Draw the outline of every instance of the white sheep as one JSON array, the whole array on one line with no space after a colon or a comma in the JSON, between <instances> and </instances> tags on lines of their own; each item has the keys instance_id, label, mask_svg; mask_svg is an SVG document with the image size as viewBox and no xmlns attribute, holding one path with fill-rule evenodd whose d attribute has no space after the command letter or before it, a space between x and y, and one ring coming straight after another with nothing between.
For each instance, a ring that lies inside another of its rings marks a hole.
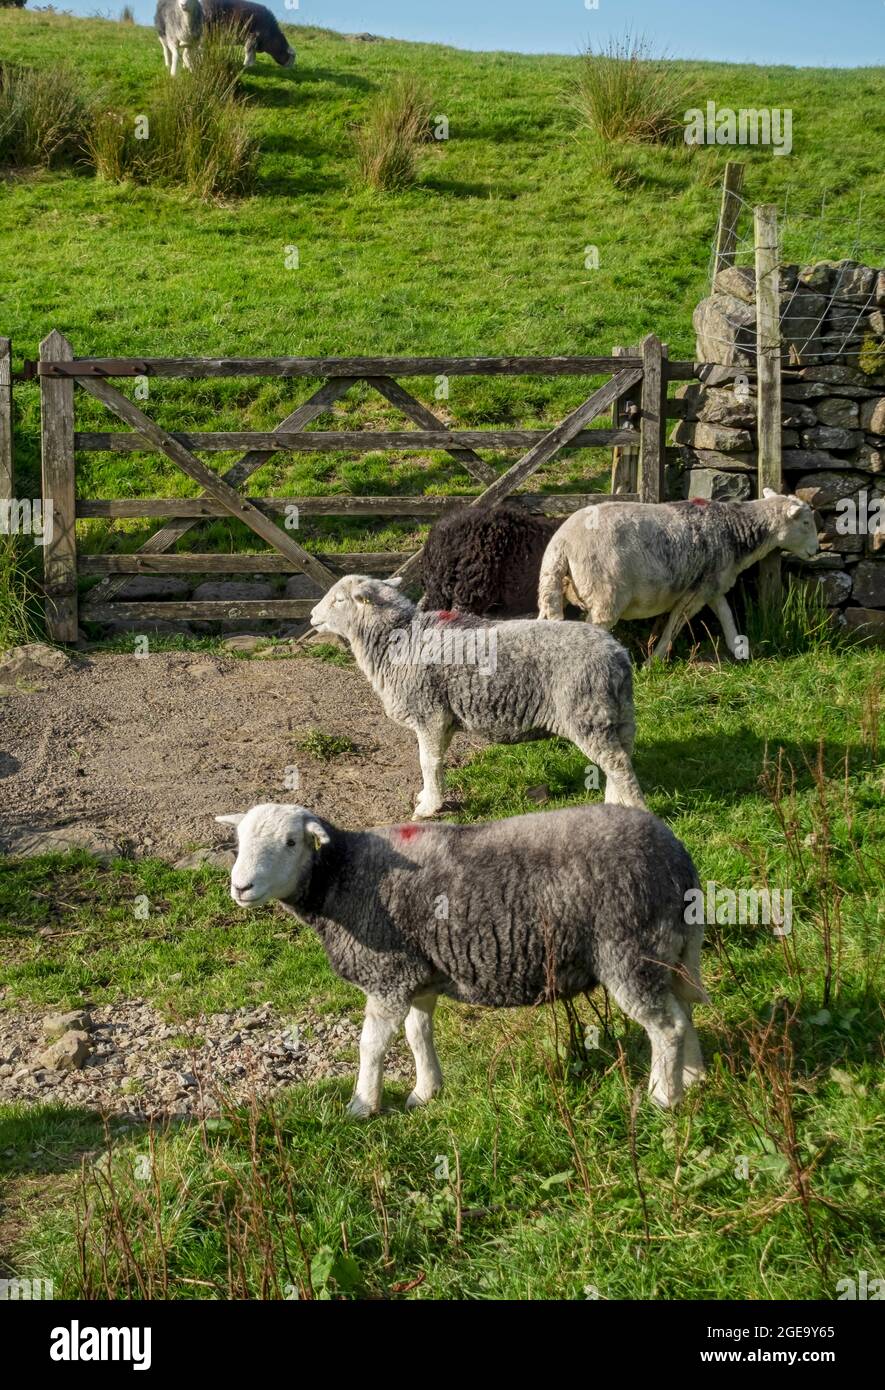
<instances>
[{"instance_id":1,"label":"white sheep","mask_svg":"<svg viewBox=\"0 0 885 1390\"><path fill-rule=\"evenodd\" d=\"M348 575L333 586L311 612L315 629L344 637L391 719L416 733L424 786L415 810L416 818L430 817L442 808L444 792L443 758L455 730L475 731L496 742L514 743L550 734L570 739L606 776L605 801L642 807L645 803L630 760L635 731L630 658L610 634L588 625L514 621L497 623L453 612L419 612L394 583Z\"/></svg>"},{"instance_id":2,"label":"white sheep","mask_svg":"<svg viewBox=\"0 0 885 1390\"><path fill-rule=\"evenodd\" d=\"M608 629L621 619L649 618L668 612L669 618L654 651L665 656L682 626L708 604L721 622L727 648L736 659L748 658L747 642L739 636L726 595L742 571L779 548L808 560L819 548L812 508L795 496L784 496L765 488L763 500L747 502L715 502L697 498L687 502L652 504L614 501L575 512L555 533L544 553L539 582L539 617L548 620L562 620L564 599L585 609L590 622Z\"/></svg>"}]
</instances>

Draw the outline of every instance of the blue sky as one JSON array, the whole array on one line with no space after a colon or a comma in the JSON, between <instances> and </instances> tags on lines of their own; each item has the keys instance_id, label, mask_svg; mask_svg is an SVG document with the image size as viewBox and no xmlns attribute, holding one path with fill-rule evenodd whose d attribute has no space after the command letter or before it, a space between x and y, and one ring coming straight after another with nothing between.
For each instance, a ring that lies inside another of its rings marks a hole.
<instances>
[{"instance_id":1,"label":"blue sky","mask_svg":"<svg viewBox=\"0 0 885 1390\"><path fill-rule=\"evenodd\" d=\"M675 57L812 66L848 66L880 64L885 60L885 0L704 0L594 0L572 0L296 0L269 1L269 6L280 18L350 32L366 31L385 36L451 44L459 47L573 54L590 39L603 42L626 31L645 34L657 49ZM118 13L124 0L55 0L56 5L79 14ZM155 0L133 0L139 22L151 23Z\"/></svg>"}]
</instances>

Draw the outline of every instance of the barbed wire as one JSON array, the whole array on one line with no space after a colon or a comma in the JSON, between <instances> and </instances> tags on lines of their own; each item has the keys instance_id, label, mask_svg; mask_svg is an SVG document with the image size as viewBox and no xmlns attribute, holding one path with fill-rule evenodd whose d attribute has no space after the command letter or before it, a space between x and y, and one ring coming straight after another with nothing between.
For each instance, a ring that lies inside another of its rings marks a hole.
<instances>
[{"instance_id":1,"label":"barbed wire","mask_svg":"<svg viewBox=\"0 0 885 1390\"><path fill-rule=\"evenodd\" d=\"M828 292L800 280L798 273L786 299L780 300L780 326L790 326L790 317L803 321L790 311L798 294L823 296L826 302L818 318L808 320L809 327L786 339L797 359L796 365L802 365L802 355L817 360L859 357L864 349L857 341L865 319L882 308L877 302L875 283L866 296L853 295L845 289L846 271L840 271L835 284ZM822 197L820 213L789 211L789 190L778 214L779 246L779 270L809 269L822 261L849 260L876 272L885 262L885 248L880 240L864 239L863 194L859 198L857 218L851 221L852 233L850 241L843 236L839 246L841 256L834 256L832 223L826 215L826 192ZM750 342L751 327L723 311L724 321L735 335L727 339L704 332L705 342L735 350L754 361L758 358L754 332ZM736 234L728 265L755 273L755 237ZM856 311L850 324L830 333L823 332L828 323L833 326L832 312L835 306ZM717 270L716 242L714 238L708 268L708 280L714 294ZM753 205L734 191L732 195L739 205L735 229L744 214L753 215ZM787 255L787 248L801 239L804 250ZM812 228L810 244L806 228ZM869 323L869 333L873 334L873 325Z\"/></svg>"}]
</instances>

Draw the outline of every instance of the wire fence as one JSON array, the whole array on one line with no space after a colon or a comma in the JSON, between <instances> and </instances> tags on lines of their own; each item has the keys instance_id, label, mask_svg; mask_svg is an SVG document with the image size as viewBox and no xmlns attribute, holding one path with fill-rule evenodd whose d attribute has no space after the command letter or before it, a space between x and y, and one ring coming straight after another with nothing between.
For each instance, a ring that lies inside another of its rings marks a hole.
<instances>
[{"instance_id":1,"label":"wire fence","mask_svg":"<svg viewBox=\"0 0 885 1390\"><path fill-rule=\"evenodd\" d=\"M857 218L847 221L843 213L830 215L824 194L819 213L791 210L788 194L778 211L779 263L782 273L779 317L783 339L793 365L860 358L867 337L881 336L885 323L874 325L870 316L885 314L885 308L877 299L877 270L885 264L885 250L880 225L864 214L862 194L859 200ZM730 194L739 205L734 248L729 254L729 264L749 272L747 283L752 288L748 308L754 301L755 240L752 232L754 207L737 192ZM704 343L734 350L755 362L757 351L753 319L720 308L722 320L733 335L720 337L705 328ZM800 279L798 274L822 261L851 260L872 271L867 288L859 292L856 287L866 279L849 267L843 267L823 290L812 278ZM708 272L711 293L715 288L717 241L712 242ZM749 221L750 234L740 235L740 227Z\"/></svg>"}]
</instances>

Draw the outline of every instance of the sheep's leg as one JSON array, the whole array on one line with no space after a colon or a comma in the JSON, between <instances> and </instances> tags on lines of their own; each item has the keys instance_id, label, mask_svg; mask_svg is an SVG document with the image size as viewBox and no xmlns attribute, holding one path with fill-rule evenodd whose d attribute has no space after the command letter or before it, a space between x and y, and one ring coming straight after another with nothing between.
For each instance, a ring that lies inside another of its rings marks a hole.
<instances>
[{"instance_id":1,"label":"sheep's leg","mask_svg":"<svg viewBox=\"0 0 885 1390\"><path fill-rule=\"evenodd\" d=\"M684 1008L669 991L659 1001L651 1002L646 998L640 998L628 984L610 988L617 1002L624 1012L644 1029L650 1039L652 1055L648 1091L653 1102L666 1110L679 1103L683 1095L684 1051L686 1035L690 1026Z\"/></svg>"},{"instance_id":2,"label":"sheep's leg","mask_svg":"<svg viewBox=\"0 0 885 1390\"><path fill-rule=\"evenodd\" d=\"M710 600L710 605L719 620L727 648L735 660L746 660L749 654L738 648L738 634L735 622L725 594L720 594Z\"/></svg>"},{"instance_id":3,"label":"sheep's leg","mask_svg":"<svg viewBox=\"0 0 885 1390\"><path fill-rule=\"evenodd\" d=\"M366 1010L360 1042L360 1064L354 1095L347 1108L348 1115L354 1118L364 1118L380 1110L382 1096L384 1063L387 1049L391 1040L403 1023L409 1008L399 1008L376 996L367 995Z\"/></svg>"},{"instance_id":4,"label":"sheep's leg","mask_svg":"<svg viewBox=\"0 0 885 1390\"><path fill-rule=\"evenodd\" d=\"M687 591L676 603L670 613L664 628L652 654L652 660L667 660L676 637L686 623L704 606L705 600L699 597L695 591Z\"/></svg>"},{"instance_id":5,"label":"sheep's leg","mask_svg":"<svg viewBox=\"0 0 885 1390\"><path fill-rule=\"evenodd\" d=\"M165 68L168 70L170 66L170 54L165 37L160 37L159 41L160 41L162 49Z\"/></svg>"},{"instance_id":6,"label":"sheep's leg","mask_svg":"<svg viewBox=\"0 0 885 1390\"><path fill-rule=\"evenodd\" d=\"M172 48L170 71L171 76L176 76L178 71L179 51L178 43L173 43Z\"/></svg>"},{"instance_id":7,"label":"sheep's leg","mask_svg":"<svg viewBox=\"0 0 885 1390\"><path fill-rule=\"evenodd\" d=\"M625 605L617 603L612 599L589 598L587 602L585 621L609 631L615 626Z\"/></svg>"},{"instance_id":8,"label":"sheep's leg","mask_svg":"<svg viewBox=\"0 0 885 1390\"><path fill-rule=\"evenodd\" d=\"M413 819L421 819L433 816L441 809L443 803L445 782L444 769L444 759L451 737L451 730L429 729L416 730L423 783L422 791L415 806Z\"/></svg>"},{"instance_id":9,"label":"sheep's leg","mask_svg":"<svg viewBox=\"0 0 885 1390\"><path fill-rule=\"evenodd\" d=\"M631 761L629 748L611 731L605 734L594 733L575 742L591 763L597 765L603 772L606 778L604 799L606 803L648 809ZM632 745L632 736L629 741Z\"/></svg>"},{"instance_id":10,"label":"sheep's leg","mask_svg":"<svg viewBox=\"0 0 885 1390\"><path fill-rule=\"evenodd\" d=\"M182 60L185 68L190 71L192 70L192 66L189 49L188 47L184 47L182 51Z\"/></svg>"},{"instance_id":11,"label":"sheep's leg","mask_svg":"<svg viewBox=\"0 0 885 1390\"><path fill-rule=\"evenodd\" d=\"M433 1017L437 999L435 993L414 997L405 1021L406 1038L414 1056L416 1068L416 1084L406 1101L407 1110L421 1105L433 1098L441 1090L443 1082L441 1066L435 1049L433 1031Z\"/></svg>"},{"instance_id":12,"label":"sheep's leg","mask_svg":"<svg viewBox=\"0 0 885 1390\"><path fill-rule=\"evenodd\" d=\"M250 37L246 41L244 49L244 59L243 68L250 68L255 65L257 41L254 37Z\"/></svg>"},{"instance_id":13,"label":"sheep's leg","mask_svg":"<svg viewBox=\"0 0 885 1390\"><path fill-rule=\"evenodd\" d=\"M538 603L538 619L559 621L564 619L564 604L563 583L565 571L558 565L551 564L542 568L539 578Z\"/></svg>"},{"instance_id":14,"label":"sheep's leg","mask_svg":"<svg viewBox=\"0 0 885 1390\"><path fill-rule=\"evenodd\" d=\"M700 1043L692 1018L692 1006L680 1000L680 1005L687 1017L687 1026L684 1038L682 1077L683 1086L686 1090L704 1076L706 1071L701 1050Z\"/></svg>"}]
</instances>

